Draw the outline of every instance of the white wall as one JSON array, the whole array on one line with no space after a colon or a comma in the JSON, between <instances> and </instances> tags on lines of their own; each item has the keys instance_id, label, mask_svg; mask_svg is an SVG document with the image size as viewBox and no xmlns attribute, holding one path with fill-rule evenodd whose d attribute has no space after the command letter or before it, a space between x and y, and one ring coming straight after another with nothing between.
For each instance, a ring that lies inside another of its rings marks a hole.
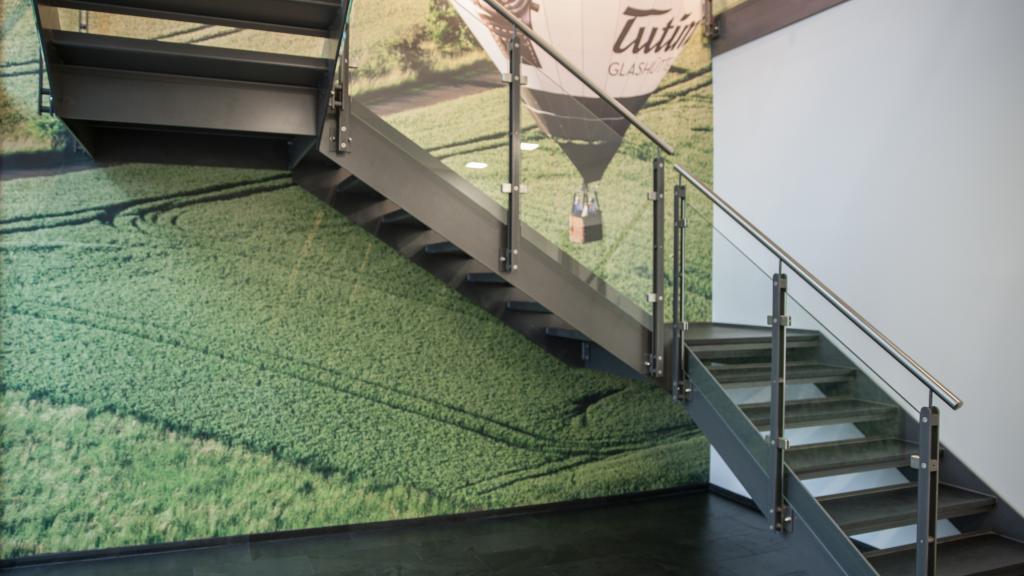
<instances>
[{"instance_id":1,"label":"white wall","mask_svg":"<svg viewBox=\"0 0 1024 576\"><path fill-rule=\"evenodd\" d=\"M1017 0L853 0L715 58L715 185L719 192L966 401L961 411L942 410L941 432L944 443L1017 510L1024 510L1024 230L1024 2ZM735 256L736 249L716 237L713 314L717 321L764 321L766 297L737 286L753 277L751 263ZM917 405L927 402L921 387L807 290L791 280L791 292ZM774 264L718 214L716 222L725 234L770 271Z\"/></svg>"}]
</instances>

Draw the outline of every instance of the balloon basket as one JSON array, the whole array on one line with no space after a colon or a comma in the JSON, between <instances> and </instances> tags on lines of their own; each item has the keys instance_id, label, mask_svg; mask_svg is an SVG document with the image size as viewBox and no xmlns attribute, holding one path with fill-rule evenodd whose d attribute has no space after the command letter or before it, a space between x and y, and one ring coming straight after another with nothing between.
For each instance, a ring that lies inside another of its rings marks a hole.
<instances>
[{"instance_id":1,"label":"balloon basket","mask_svg":"<svg viewBox=\"0 0 1024 576\"><path fill-rule=\"evenodd\" d=\"M603 236L603 231L602 218L600 213L593 213L585 216L572 215L570 218L570 241L577 244L584 244L601 240Z\"/></svg>"}]
</instances>

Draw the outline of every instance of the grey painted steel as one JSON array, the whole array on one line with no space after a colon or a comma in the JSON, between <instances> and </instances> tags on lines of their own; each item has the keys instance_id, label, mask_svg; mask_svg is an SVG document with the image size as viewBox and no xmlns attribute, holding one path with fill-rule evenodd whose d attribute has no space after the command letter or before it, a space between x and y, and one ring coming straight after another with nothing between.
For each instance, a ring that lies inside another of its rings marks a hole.
<instances>
[{"instance_id":1,"label":"grey painted steel","mask_svg":"<svg viewBox=\"0 0 1024 576\"><path fill-rule=\"evenodd\" d=\"M133 16L184 21L215 25L321 37L329 36L334 16L340 5L336 0L100 0L40 0L40 3L56 7L120 14Z\"/></svg>"},{"instance_id":2,"label":"grey painted steel","mask_svg":"<svg viewBox=\"0 0 1024 576\"><path fill-rule=\"evenodd\" d=\"M714 17L714 39L711 43L712 53L716 56L772 33L841 3L846 0L748 0Z\"/></svg>"},{"instance_id":3,"label":"grey painted steel","mask_svg":"<svg viewBox=\"0 0 1024 576\"><path fill-rule=\"evenodd\" d=\"M686 349L688 376L692 388L691 398L687 408L690 415L726 462L750 496L751 500L760 511L767 515L771 506L768 471L760 463L758 458L748 447L750 441L761 435L751 426L749 431L733 428L729 423L742 421L746 418L737 406L716 404L709 399L715 387L721 388L705 365L692 350ZM731 412L725 415L722 411Z\"/></svg>"},{"instance_id":4,"label":"grey painted steel","mask_svg":"<svg viewBox=\"0 0 1024 576\"><path fill-rule=\"evenodd\" d=\"M683 168L677 164L673 168L709 199L762 245L772 253L788 268L794 272L813 289L926 386L954 410L963 406L963 400L938 380L842 299L832 290L756 227L732 206Z\"/></svg>"},{"instance_id":5,"label":"grey painted steel","mask_svg":"<svg viewBox=\"0 0 1024 576\"><path fill-rule=\"evenodd\" d=\"M547 53L563 67L647 137L666 153L670 155L674 153L674 148L647 127L631 112L616 99L609 95L568 60L563 55L526 25L507 9L498 0L482 0L533 42Z\"/></svg>"},{"instance_id":6,"label":"grey painted steel","mask_svg":"<svg viewBox=\"0 0 1024 576\"><path fill-rule=\"evenodd\" d=\"M787 538L808 534L817 542L820 549L825 551L847 576L879 576L871 565L846 534L828 514L817 500L791 470L787 467L785 473L785 497L794 515L792 530L787 533Z\"/></svg>"},{"instance_id":7,"label":"grey painted steel","mask_svg":"<svg viewBox=\"0 0 1024 576\"><path fill-rule=\"evenodd\" d=\"M685 286L686 236L687 225L686 214L686 187L680 179L680 183L674 187L673 200L673 246L672 265L673 269L672 304L672 339L671 346L672 394L674 400L688 400L690 391L687 379L684 374L683 359L686 326L685 313L686 292Z\"/></svg>"},{"instance_id":8,"label":"grey painted steel","mask_svg":"<svg viewBox=\"0 0 1024 576\"><path fill-rule=\"evenodd\" d=\"M916 576L935 576L938 544L937 535L940 445L939 440L939 411L935 406L921 408L919 419L919 442L917 507Z\"/></svg>"},{"instance_id":9,"label":"grey painted steel","mask_svg":"<svg viewBox=\"0 0 1024 576\"><path fill-rule=\"evenodd\" d=\"M653 195L652 280L652 316L656 322L652 329L649 374L655 377L662 377L664 372L665 332L664 326L665 286L665 160L659 156L653 162Z\"/></svg>"},{"instance_id":10,"label":"grey painted steel","mask_svg":"<svg viewBox=\"0 0 1024 576\"><path fill-rule=\"evenodd\" d=\"M335 151L339 153L345 153L349 151L353 143L350 130L351 118L351 73L349 57L349 39L346 32L336 67L336 81L332 89L330 108L336 115L335 130L331 138L335 143Z\"/></svg>"},{"instance_id":11,"label":"grey painted steel","mask_svg":"<svg viewBox=\"0 0 1024 576\"><path fill-rule=\"evenodd\" d=\"M785 485L785 455L787 441L785 437L787 338L787 327L789 320L786 314L787 279L785 274L774 274L773 279L773 307L771 319L772 336L771 367L771 399L769 436L772 447L772 464L769 473L772 497L771 510L769 516L772 529L782 532L786 530L791 521L784 499Z\"/></svg>"},{"instance_id":12,"label":"grey painted steel","mask_svg":"<svg viewBox=\"0 0 1024 576\"><path fill-rule=\"evenodd\" d=\"M878 576L870 564L789 469L786 468L786 493L794 518L792 530L782 535L791 544L800 544L801 560L808 563L809 574L839 574L849 576ZM768 471L759 465L756 457L749 452L738 435L745 432L731 427L728 423L743 417L736 406L722 408L734 411L731 415L720 414L718 409L705 396L707 388L719 386L708 370L692 351L687 350L688 375L693 389L687 409L694 420L746 489L757 508L767 515L771 504ZM751 429L745 433L757 433Z\"/></svg>"},{"instance_id":13,"label":"grey painted steel","mask_svg":"<svg viewBox=\"0 0 1024 576\"><path fill-rule=\"evenodd\" d=\"M55 80L63 89L54 104L57 115L63 119L93 122L266 134L313 136L317 134L316 113L318 94L316 88L284 86L203 78L194 78L137 72L93 69L62 66L51 72L51 80Z\"/></svg>"},{"instance_id":14,"label":"grey painted steel","mask_svg":"<svg viewBox=\"0 0 1024 576\"><path fill-rule=\"evenodd\" d=\"M518 273L506 274L495 256L501 253L507 216L506 210L353 98L352 135L358 144L353 151L343 156L334 154L328 142L321 141L321 152L398 205L492 271L504 277L527 296L585 334L600 346L638 372L646 374L652 319L644 310L595 275L530 227L523 225Z\"/></svg>"},{"instance_id":15,"label":"grey painted steel","mask_svg":"<svg viewBox=\"0 0 1024 576\"><path fill-rule=\"evenodd\" d=\"M508 176L507 192L508 198L506 211L507 215L504 248L501 258L504 271L508 273L518 270L518 258L521 235L520 208L521 176L521 88L522 84L521 67L522 62L521 45L518 34L513 33L508 45L509 57L509 73L508 77L509 91Z\"/></svg>"},{"instance_id":16,"label":"grey painted steel","mask_svg":"<svg viewBox=\"0 0 1024 576\"><path fill-rule=\"evenodd\" d=\"M317 87L328 72L332 61L326 59L197 45L62 31L51 31L48 38L62 65L243 81L272 84Z\"/></svg>"}]
</instances>

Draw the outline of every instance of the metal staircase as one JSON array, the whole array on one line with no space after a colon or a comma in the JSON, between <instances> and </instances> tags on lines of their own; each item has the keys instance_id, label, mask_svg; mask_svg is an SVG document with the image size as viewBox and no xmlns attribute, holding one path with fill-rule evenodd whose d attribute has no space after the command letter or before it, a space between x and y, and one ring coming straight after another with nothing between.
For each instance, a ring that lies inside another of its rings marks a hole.
<instances>
[{"instance_id":1,"label":"metal staircase","mask_svg":"<svg viewBox=\"0 0 1024 576\"><path fill-rule=\"evenodd\" d=\"M53 112L63 120L84 148L98 160L106 159L272 166L289 166L305 155L316 140L327 112L348 4L347 0L219 0L215 2L176 0L38 0L35 5ZM323 38L323 49L318 58L98 34L62 26L62 11L72 10L112 13L127 18L155 18L178 22L191 22Z\"/></svg>"},{"instance_id":2,"label":"metal staircase","mask_svg":"<svg viewBox=\"0 0 1024 576\"><path fill-rule=\"evenodd\" d=\"M349 0L36 0L36 7L52 109L97 160L181 162L292 168L296 182L556 356L576 365L602 369L662 384L681 400L766 518L766 524L804 552L796 565L817 574L882 575L913 573L951 575L1024 574L1024 521L938 441L938 409L933 405L904 407L871 368L834 336L833 326L789 327L787 282L802 281L940 400L956 410L960 400L717 195L677 165L679 185L665 192L665 158L654 158L644 201L652 204L650 309L642 308L520 219L519 75L509 73L508 204L500 205L349 94L345 42ZM745 325L684 324L686 193L695 190L708 197L719 212L778 259L778 273L761 277L774 303ZM322 55L311 57L108 36L62 29L60 11L71 9L208 24L323 38ZM518 63L520 42L529 41L556 60L624 123L637 128L663 154L673 150L616 100L608 96L495 0L482 0L513 27L510 61ZM887 483L819 494L814 482L875 471L890 471ZM876 547L864 534L909 525L915 534L910 544ZM674 200L674 219L665 223L666 198ZM663 323L666 300L673 306L672 325ZM664 238L666 227L675 232L670 250ZM667 276L676 290L665 293Z\"/></svg>"}]
</instances>

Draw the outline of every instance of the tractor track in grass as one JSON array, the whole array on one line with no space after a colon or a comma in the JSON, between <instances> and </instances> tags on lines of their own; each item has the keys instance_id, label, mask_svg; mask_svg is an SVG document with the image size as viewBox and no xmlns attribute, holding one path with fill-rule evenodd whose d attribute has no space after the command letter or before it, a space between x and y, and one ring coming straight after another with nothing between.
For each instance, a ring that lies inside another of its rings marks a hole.
<instances>
[{"instance_id":1,"label":"tractor track in grass","mask_svg":"<svg viewBox=\"0 0 1024 576\"><path fill-rule=\"evenodd\" d=\"M8 307L13 313L27 315L40 319L76 324L133 338L138 338L255 368L379 404L398 412L417 416L471 433L510 447L560 457L609 457L653 445L649 438L588 442L584 444L566 443L490 417L405 389L356 376L337 369L323 367L308 361L254 347L223 342L209 342L207 336L187 332L173 326L164 326L107 313L50 303L33 303ZM333 385L338 378L358 383L367 390ZM283 362L287 367L277 368L267 367L266 362L251 358L273 359ZM207 340L205 344L197 341Z\"/></svg>"},{"instance_id":2,"label":"tractor track in grass","mask_svg":"<svg viewBox=\"0 0 1024 576\"><path fill-rule=\"evenodd\" d=\"M217 345L195 346L175 337L147 334L134 329L101 322L68 312L75 310L71 307L43 305L34 310L19 305L12 312L38 319L78 325L90 329L111 332L196 352L225 361L242 364L295 380L300 384L362 399L404 418L411 417L424 419L436 425L448 426L498 444L523 451L543 459L540 463L511 470L502 470L471 485L444 487L429 481L412 481L415 488L435 494L460 494L464 497L485 496L522 482L533 480L627 453L653 448L669 439L681 440L697 434L694 430L683 428L668 436L651 435L641 443L621 444L614 449L583 449L570 443L538 444L534 437L525 438L517 429L510 437L508 428L495 428L491 419L457 409L461 414L438 415L438 406L447 407L435 401L423 403L410 400L408 391L389 389L385 395L356 390L350 387L340 388L318 373L330 372L318 367L308 370L297 368L271 368L249 358L253 355L243 351L243 357L230 352L226 353ZM124 412L166 428L202 438L209 437L240 445L252 450L286 458L316 471L333 474L358 475L360 470L311 454L299 458L296 452L290 457L289 443L272 439L269 446L218 432L216 425L191 424L169 420L158 413L134 411L123 406L105 404L91 408ZM87 393L62 390L63 398L44 386L36 388L27 385L24 390L33 395L63 404L69 402L90 404ZM361 383L373 388L390 388L384 385L363 379ZM268 414L263 420L274 421L281 417ZM136 320L135 326L146 326ZM53 313L54 307L64 312ZM244 435L244 427L237 432ZM51 308L47 312L38 308Z\"/></svg>"},{"instance_id":3,"label":"tractor track in grass","mask_svg":"<svg viewBox=\"0 0 1024 576\"><path fill-rule=\"evenodd\" d=\"M114 220L122 213L133 208L148 204L195 197L278 181L279 184L238 191L237 194L273 191L292 186L290 175L276 175L268 177L236 182L207 186L166 195L149 197L66 211L26 216L18 216L0 220L0 234L6 235L75 226L92 222L113 226ZM12 224L30 223L30 225L18 227L8 227ZM63 219L56 223L39 222L52 219Z\"/></svg>"}]
</instances>

